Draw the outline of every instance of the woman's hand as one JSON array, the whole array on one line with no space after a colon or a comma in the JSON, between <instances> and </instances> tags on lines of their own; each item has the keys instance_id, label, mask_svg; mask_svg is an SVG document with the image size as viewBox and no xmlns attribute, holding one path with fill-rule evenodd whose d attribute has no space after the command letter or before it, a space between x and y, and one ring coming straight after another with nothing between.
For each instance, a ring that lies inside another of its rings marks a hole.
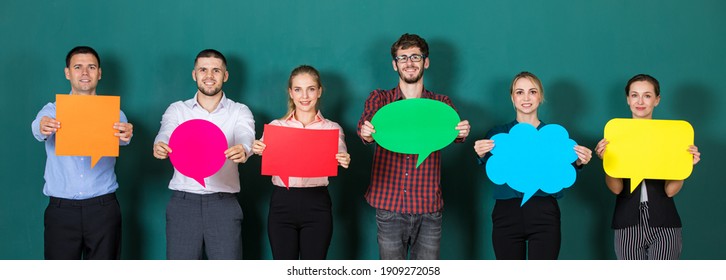
<instances>
[{"instance_id":1,"label":"woman's hand","mask_svg":"<svg viewBox=\"0 0 726 280\"><path fill-rule=\"evenodd\" d=\"M595 146L595 151L599 158L602 159L606 148L609 143L606 139L601 139L598 143L596 147Z\"/></svg>"},{"instance_id":2,"label":"woman's hand","mask_svg":"<svg viewBox=\"0 0 726 280\"><path fill-rule=\"evenodd\" d=\"M586 165L591 160L592 156L592 152L589 148L579 145L575 145L574 149L578 157L578 159L576 163L578 166L581 165Z\"/></svg>"},{"instance_id":3,"label":"woman's hand","mask_svg":"<svg viewBox=\"0 0 726 280\"><path fill-rule=\"evenodd\" d=\"M479 140L475 141L474 149L477 154L480 158L485 156L484 155L492 150L494 146L494 141L489 139L481 139L483 140Z\"/></svg>"},{"instance_id":4,"label":"woman's hand","mask_svg":"<svg viewBox=\"0 0 726 280\"><path fill-rule=\"evenodd\" d=\"M261 156L266 146L263 142L259 140L255 140L252 147L252 151L253 153L258 155Z\"/></svg>"},{"instance_id":5,"label":"woman's hand","mask_svg":"<svg viewBox=\"0 0 726 280\"><path fill-rule=\"evenodd\" d=\"M347 169L349 165L351 160L350 155L346 152L341 152L337 154L336 153L336 158L340 166Z\"/></svg>"},{"instance_id":6,"label":"woman's hand","mask_svg":"<svg viewBox=\"0 0 726 280\"><path fill-rule=\"evenodd\" d=\"M696 165L700 160L700 153L698 150L697 146L693 145L689 146L688 152L692 154L693 156L693 165Z\"/></svg>"}]
</instances>

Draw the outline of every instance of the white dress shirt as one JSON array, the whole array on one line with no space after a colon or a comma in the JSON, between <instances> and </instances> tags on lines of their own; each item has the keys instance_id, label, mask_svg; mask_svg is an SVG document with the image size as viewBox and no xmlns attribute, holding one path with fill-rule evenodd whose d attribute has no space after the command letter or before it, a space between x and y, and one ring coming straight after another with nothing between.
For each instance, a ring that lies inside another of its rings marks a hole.
<instances>
[{"instance_id":1,"label":"white dress shirt","mask_svg":"<svg viewBox=\"0 0 726 280\"><path fill-rule=\"evenodd\" d=\"M202 119L212 122L220 128L226 137L229 147L239 144L243 145L248 157L251 153L251 147L255 138L255 132L253 115L247 106L228 99L224 93L216 109L210 113L197 102L197 94L194 98L184 101L178 101L171 104L163 115L159 132L153 143L163 142L168 144L172 132L183 122L194 119ZM213 175L204 179L206 188L193 179L182 174L176 168L169 184L169 189L198 194L207 194L220 192L229 193L238 193L240 189L240 181L237 163L227 159L221 169Z\"/></svg>"}]
</instances>

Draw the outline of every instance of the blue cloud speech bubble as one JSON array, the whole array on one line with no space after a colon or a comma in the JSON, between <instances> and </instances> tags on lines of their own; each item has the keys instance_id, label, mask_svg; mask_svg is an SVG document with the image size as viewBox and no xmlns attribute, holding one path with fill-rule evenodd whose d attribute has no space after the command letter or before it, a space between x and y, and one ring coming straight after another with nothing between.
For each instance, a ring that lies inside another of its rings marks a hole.
<instances>
[{"instance_id":1,"label":"blue cloud speech bubble","mask_svg":"<svg viewBox=\"0 0 726 280\"><path fill-rule=\"evenodd\" d=\"M524 194L521 205L528 201L539 189L547 193L553 194L574 184L576 177L576 172L572 164L577 158L574 148L576 142L569 138L569 134L561 125L549 124L538 130L532 125L525 123L519 123L512 128L509 133L500 133L491 138L496 146L491 150L492 155L488 160L486 166L487 175L493 183L500 185L507 183L512 188Z\"/></svg>"}]
</instances>

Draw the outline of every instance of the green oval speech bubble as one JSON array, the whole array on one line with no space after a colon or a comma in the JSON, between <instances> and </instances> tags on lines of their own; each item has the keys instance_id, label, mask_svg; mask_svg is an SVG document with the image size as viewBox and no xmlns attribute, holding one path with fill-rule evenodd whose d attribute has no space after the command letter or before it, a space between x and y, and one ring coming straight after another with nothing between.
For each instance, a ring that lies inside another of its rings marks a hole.
<instances>
[{"instance_id":1,"label":"green oval speech bubble","mask_svg":"<svg viewBox=\"0 0 726 280\"><path fill-rule=\"evenodd\" d=\"M460 121L459 115L451 106L439 101L423 98L415 98L413 99L406 99L390 103L378 110L371 121L376 132L371 135L379 145L391 151L406 154L418 154L417 167L426 159L431 152L442 149L454 141L458 135L457 125Z\"/></svg>"}]
</instances>

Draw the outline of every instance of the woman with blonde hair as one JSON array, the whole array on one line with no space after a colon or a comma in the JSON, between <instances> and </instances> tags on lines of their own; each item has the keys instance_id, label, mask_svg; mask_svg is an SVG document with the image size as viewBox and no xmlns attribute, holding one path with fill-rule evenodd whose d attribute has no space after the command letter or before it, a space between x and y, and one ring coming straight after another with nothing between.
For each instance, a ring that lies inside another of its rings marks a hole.
<instances>
[{"instance_id":1,"label":"woman with blonde hair","mask_svg":"<svg viewBox=\"0 0 726 280\"><path fill-rule=\"evenodd\" d=\"M492 239L496 259L557 259L561 245L560 212L557 200L563 196L562 191L552 194L539 190L522 206L524 194L506 184L494 187L493 197L496 201L492 215L493 228ZM530 72L521 72L515 76L511 83L510 94L516 114L515 120L506 124L496 126L487 133L484 139L475 142L474 149L479 157L478 163L484 166L491 155L490 151L494 148L495 143L491 138L495 135L501 133L509 133L514 126L520 123L528 123L540 130L546 124L538 118L538 108L544 100L544 93L540 79ZM578 169L588 163L592 156L590 149L576 144L574 148L578 158L573 164ZM527 176L527 168L539 168L522 162L522 176ZM520 147L524 149L533 149L537 147Z\"/></svg>"},{"instance_id":2,"label":"woman with blonde hair","mask_svg":"<svg viewBox=\"0 0 726 280\"><path fill-rule=\"evenodd\" d=\"M272 183L276 186L271 197L268 219L268 234L274 259L325 259L332 236L333 225L332 214L332 203L327 187L329 182L327 177L308 178L290 177L289 184L286 188L279 176L272 176ZM290 75L288 82L288 112L282 118L272 121L270 125L308 129L339 129L338 152L336 156L338 164L344 168L348 168L350 161L350 156L347 152L342 128L338 124L323 117L318 108L319 101L323 92L323 88L318 70L310 66L303 65L294 69ZM263 138L254 142L252 150L257 155L264 156L265 144ZM302 146L306 143L296 143L296 139L290 139L290 145L298 145Z\"/></svg>"}]
</instances>

